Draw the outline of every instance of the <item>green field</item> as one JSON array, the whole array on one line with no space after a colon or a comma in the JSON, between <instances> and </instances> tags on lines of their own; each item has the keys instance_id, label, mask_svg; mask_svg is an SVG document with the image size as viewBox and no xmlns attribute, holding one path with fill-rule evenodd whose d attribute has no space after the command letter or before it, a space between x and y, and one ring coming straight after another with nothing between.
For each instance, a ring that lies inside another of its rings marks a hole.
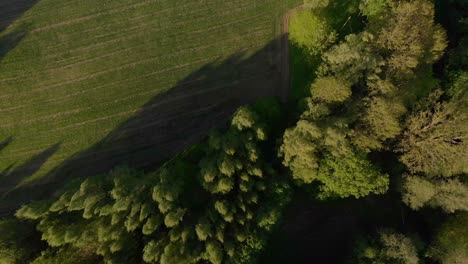
<instances>
[{"instance_id":1,"label":"green field","mask_svg":"<svg viewBox=\"0 0 468 264\"><path fill-rule=\"evenodd\" d=\"M281 14L301 1L295 0L151 0L103 0L42 0L30 8L0 34L0 38L18 34L24 37L0 60L0 142L11 138L0 151L0 170L6 174L19 168L32 175L18 175L21 179L12 180L17 184L34 181L45 175L75 154L87 150L138 112L141 107L163 92L175 87L190 74L208 64L221 62L237 52L242 51L246 57L260 50L278 35ZM236 79L238 75L220 75L218 82L195 85L193 89L215 89L214 85ZM20 168L36 160L41 162L33 168ZM254 79L257 70L262 73L264 69L249 68ZM178 114L183 114L183 106L179 106ZM208 76L212 81L216 76Z\"/></svg>"}]
</instances>

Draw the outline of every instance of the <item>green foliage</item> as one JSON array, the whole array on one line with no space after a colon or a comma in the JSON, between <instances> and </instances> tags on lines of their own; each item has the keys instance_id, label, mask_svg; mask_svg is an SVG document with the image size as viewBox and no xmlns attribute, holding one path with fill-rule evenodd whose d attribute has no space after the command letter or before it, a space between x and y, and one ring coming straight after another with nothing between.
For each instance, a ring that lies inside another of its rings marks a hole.
<instances>
[{"instance_id":1,"label":"green foliage","mask_svg":"<svg viewBox=\"0 0 468 264\"><path fill-rule=\"evenodd\" d=\"M295 126L285 131L279 153L283 158L283 164L291 169L293 179L301 185L316 181L320 183L321 197L335 196L342 197L362 197L373 193L380 194L387 190L389 182L387 176L383 174L367 158L367 153L391 148L394 141L403 131L403 118L414 105L415 98L426 95L435 83L431 76L430 65L440 58L447 44L445 33L434 21L434 5L430 1L424 0L404 1L398 4L393 1L379 0L360 1L360 7L362 14L368 17L368 23L362 32L346 35L343 41L322 52L322 62L316 73L318 77L311 85L311 96L304 99L305 109ZM456 162L451 158L445 161L449 164L468 164L462 152L465 148L461 146L450 155L463 157ZM314 11L313 15L328 15L330 10L337 10L339 3L332 2L326 8ZM431 151L421 150L412 156L420 155L422 161L431 155ZM455 135L447 143L453 145L464 145ZM451 127L456 134L463 127L462 122L457 122ZM446 159L445 156L434 156L429 159ZM417 151L420 146L412 150L410 146L406 152ZM453 118L465 121L463 115ZM354 5L348 2L349 13ZM418 134L415 140L422 140ZM320 2L312 1L313 6ZM440 169L445 169L439 162Z\"/></svg>"},{"instance_id":2,"label":"green foliage","mask_svg":"<svg viewBox=\"0 0 468 264\"><path fill-rule=\"evenodd\" d=\"M276 223L284 206L290 199L289 183L276 177L276 173L265 159L264 149L272 144L261 145L269 136L270 124L263 124L258 114L249 107L242 107L234 115L229 127L222 133L216 132L195 152L187 152L164 165L157 171L146 174L127 168L117 168L108 174L91 177L77 185L65 189L55 201L40 201L23 206L17 213L17 217L34 221L37 229L49 246L35 262L39 263L78 262L82 259L77 252L84 252L82 262L86 263L88 258L102 258L103 263L138 263L142 262L167 264L178 263L225 263L227 258L232 263L251 263L263 246L264 236ZM264 108L261 114L269 121L277 123L278 113L268 113Z\"/></svg>"},{"instance_id":3,"label":"green foliage","mask_svg":"<svg viewBox=\"0 0 468 264\"><path fill-rule=\"evenodd\" d=\"M387 97L377 96L367 99L365 112L360 115L360 121L353 131L353 143L360 148L367 151L384 148L383 147L384 142L388 139L394 138L401 133L402 128L400 120L403 114L406 113L406 109L402 103L397 100L389 99Z\"/></svg>"},{"instance_id":4,"label":"green foliage","mask_svg":"<svg viewBox=\"0 0 468 264\"><path fill-rule=\"evenodd\" d=\"M408 117L405 131L399 145L400 159L407 167L409 171L413 174L404 178L403 189L403 201L412 208L416 210L424 206L439 207L448 213L460 210L468 211L468 187L465 176L468 172L468 156L466 139L468 135L468 106L466 102L468 98L467 87L467 71L456 71L447 73L449 81L445 94L441 90L436 90L425 100L421 102L415 112ZM451 60L448 65L448 70L454 70L453 66L462 67L463 62L455 62Z\"/></svg>"},{"instance_id":5,"label":"green foliage","mask_svg":"<svg viewBox=\"0 0 468 264\"><path fill-rule=\"evenodd\" d=\"M434 177L438 176L449 177L459 174L468 173L468 160L467 143L466 138L468 138L468 105L465 103L468 98L468 93L461 91L466 91L466 86L459 86L463 88L459 92L452 90L451 94L458 94L458 96L452 98L446 102L440 102L440 93L435 93L428 102L427 106L411 115L407 122L407 129L400 144L402 154L401 160L408 168L412 173L423 173L430 177Z\"/></svg>"},{"instance_id":6,"label":"green foliage","mask_svg":"<svg viewBox=\"0 0 468 264\"><path fill-rule=\"evenodd\" d=\"M278 22L287 10L300 4L303 0L242 0L230 1L206 0L160 0L156 1L134 0L96 1L84 0L59 0L43 1L38 8L31 8L26 16L18 16L38 0L25 0L29 3L20 7L17 1L7 7L2 6L2 19L10 23L2 23L0 35L1 40L0 85L1 91L0 104L4 110L0 112L2 123L1 136L15 138L0 162L0 171L4 170L14 162L16 166L23 164L47 146L62 142L59 151L49 158L34 175L24 180L33 182L40 179L77 153L92 147L141 109L146 103L172 89L178 83L187 83L184 92L205 95L210 91L218 91L220 83L236 83L239 79L239 72L256 76L249 83L256 84L262 82L263 72L277 63L262 55L237 61L239 68L229 63L219 68L215 66L220 61L225 61L241 50L253 55L263 47L273 44ZM179 120L202 118L205 110L214 115L219 114L214 108L207 109L201 105L194 105L193 111L180 111L170 106L166 110L175 117L175 128L188 125ZM122 153L122 160L129 158L169 158L175 152L168 153L144 140L145 151L138 152L130 151ZM235 102L232 107L257 98L254 93L245 93L242 100ZM112 152L117 146L107 143L100 146L99 154ZM181 105L188 106L193 98L175 96L170 98L184 99ZM239 89L226 89L226 97L238 95ZM144 129L151 134L146 123L135 129ZM19 19L6 30L4 26L13 22L15 16ZM24 35L20 32L35 31L37 35ZM30 136L40 132L52 136ZM270 96L275 94L273 90L265 89ZM15 45L15 50L7 54L3 52L11 49ZM38 103L54 100L53 104ZM193 128L198 129L200 124L194 124ZM55 190L44 190L50 194Z\"/></svg>"},{"instance_id":7,"label":"green foliage","mask_svg":"<svg viewBox=\"0 0 468 264\"><path fill-rule=\"evenodd\" d=\"M345 198L351 196L358 198L372 194L382 194L386 192L388 188L389 182L388 176L380 173L377 167L373 165L366 159L366 155L363 153L351 153L344 157L337 158L326 154L320 163L318 176L318 180L322 183L321 187L322 193L322 197L337 196L341 198Z\"/></svg>"},{"instance_id":8,"label":"green foliage","mask_svg":"<svg viewBox=\"0 0 468 264\"><path fill-rule=\"evenodd\" d=\"M165 222L166 227L171 228L177 226L182 220L186 211L186 210L178 208L172 211L171 211L165 215L164 224Z\"/></svg>"},{"instance_id":9,"label":"green foliage","mask_svg":"<svg viewBox=\"0 0 468 264\"><path fill-rule=\"evenodd\" d=\"M165 245L166 242L167 244L167 241L160 239L162 240L154 241L154 240L149 242L145 247L143 251L143 260L148 263L153 263L157 262L160 258L163 252Z\"/></svg>"},{"instance_id":10,"label":"green foliage","mask_svg":"<svg viewBox=\"0 0 468 264\"><path fill-rule=\"evenodd\" d=\"M35 220L45 216L48 212L48 209L50 205L50 201L34 201L27 205L28 206L23 206L16 212L16 216L21 219L31 219Z\"/></svg>"},{"instance_id":11,"label":"green foliage","mask_svg":"<svg viewBox=\"0 0 468 264\"><path fill-rule=\"evenodd\" d=\"M332 77L322 77L315 80L311 87L312 98L323 101L327 103L342 103L351 96L351 86L346 82L336 78Z\"/></svg>"},{"instance_id":12,"label":"green foliage","mask_svg":"<svg viewBox=\"0 0 468 264\"><path fill-rule=\"evenodd\" d=\"M0 219L0 263L5 264L19 264L28 263L38 250L40 249L41 245L35 235L34 224L16 219Z\"/></svg>"},{"instance_id":13,"label":"green foliage","mask_svg":"<svg viewBox=\"0 0 468 264\"><path fill-rule=\"evenodd\" d=\"M298 46L307 50L311 56L316 56L321 54L321 52L328 48L336 40L336 34L324 18L321 16L309 11L302 11L292 15L290 22L290 41Z\"/></svg>"},{"instance_id":14,"label":"green foliage","mask_svg":"<svg viewBox=\"0 0 468 264\"><path fill-rule=\"evenodd\" d=\"M38 257L33 260L30 264L78 264L76 263L83 264L92 264L101 263L100 259L95 255L85 250L71 247L64 247L57 249L49 249L45 251Z\"/></svg>"},{"instance_id":15,"label":"green foliage","mask_svg":"<svg viewBox=\"0 0 468 264\"><path fill-rule=\"evenodd\" d=\"M389 20L385 26L379 31L377 42L378 47L390 53L387 62L391 72L396 77L400 74L411 74L420 64L425 63L429 64L434 62L440 58L447 45L445 33L443 29L439 26L434 25L433 19L434 17L434 5L431 1L425 0L413 0L415 1L402 2L393 6Z\"/></svg>"},{"instance_id":16,"label":"green foliage","mask_svg":"<svg viewBox=\"0 0 468 264\"><path fill-rule=\"evenodd\" d=\"M446 96L440 91L436 91L426 100L421 103L419 109L408 118L405 132L400 144L401 160L413 175L404 178L403 191L403 201L412 208L417 210L424 206L439 207L447 212L468 211L468 186L466 182L466 175L468 171L468 156L466 139L468 135L468 106L466 102L468 98L467 87L468 74L464 71L449 72L449 81ZM453 70L454 65L452 60L448 67ZM461 62L457 62L459 68Z\"/></svg>"},{"instance_id":17,"label":"green foliage","mask_svg":"<svg viewBox=\"0 0 468 264\"><path fill-rule=\"evenodd\" d=\"M304 0L304 6L305 8L314 9L318 9L327 7L329 4L330 0Z\"/></svg>"},{"instance_id":18,"label":"green foliage","mask_svg":"<svg viewBox=\"0 0 468 264\"><path fill-rule=\"evenodd\" d=\"M468 211L468 185L465 183L456 179L429 180L418 176L408 176L404 178L403 200L407 205L416 210L427 205L434 207L440 207L445 211L451 213L458 210Z\"/></svg>"},{"instance_id":19,"label":"green foliage","mask_svg":"<svg viewBox=\"0 0 468 264\"><path fill-rule=\"evenodd\" d=\"M361 13L370 19L372 19L379 18L387 14L387 13L390 9L392 2L391 0L362 0L359 6Z\"/></svg>"},{"instance_id":20,"label":"green foliage","mask_svg":"<svg viewBox=\"0 0 468 264\"><path fill-rule=\"evenodd\" d=\"M351 137L355 146L368 152L383 149L388 140L396 138L402 131L401 121L412 101L419 96L424 95L433 85L431 74L427 66L439 59L446 46L445 33L433 20L434 8L432 3L423 0L403 2L397 5L389 1L370 0L361 2L361 10L367 16L384 16L385 19L370 19L366 29L361 33L347 35L344 41L332 47L322 55L323 61L318 71L318 75L329 78L337 78L347 82L353 87L353 94L346 106L345 112L352 122L350 126L353 130Z\"/></svg>"},{"instance_id":21,"label":"green foliage","mask_svg":"<svg viewBox=\"0 0 468 264\"><path fill-rule=\"evenodd\" d=\"M322 136L320 128L314 124L305 120L302 120L297 123L295 127L286 130L283 137L283 143L280 148L280 154L283 158L283 164L291 169L293 178L298 181L305 183L310 183L316 178L319 160L319 156L317 154L319 147L319 143Z\"/></svg>"},{"instance_id":22,"label":"green foliage","mask_svg":"<svg viewBox=\"0 0 468 264\"><path fill-rule=\"evenodd\" d=\"M433 22L434 6L427 0L400 1L380 0L362 0L359 7L369 22L362 32L346 35L341 42L331 47L337 37L338 28L332 28L341 22L343 29L356 13L357 1L305 1L307 11L298 13L291 21L291 41L308 52L314 62L323 61L315 74L318 78L310 84L310 96L304 99L304 108L299 121L284 133L279 151L283 164L291 170L292 177L299 185L317 183L320 198L360 198L368 195L386 193L390 179L371 161L369 153L392 148L394 142L404 130L399 146L402 161L409 169L411 174L403 178L403 201L415 210L425 206L440 207L447 212L468 210L468 188L466 184L467 163L466 144L466 72L457 71L450 75L451 86L442 98L438 92L431 96L432 101L422 102L416 112L409 116L405 130L401 121L416 99L432 88L431 64L440 58L446 45L445 32ZM21 207L15 216L33 223L48 246L32 263L163 263L254 263L257 253L264 248L267 234L278 222L291 196L291 184L275 170L276 163L269 154L275 144L275 134L285 118L278 103L268 102L256 106L239 108L225 129L211 133L208 139L193 150L185 152L162 166L157 171L146 174L126 168L118 168L108 174L91 177L75 186L64 189L54 201L38 201ZM420 263L413 240L392 231L382 231L376 239L361 240L357 245L355 260L359 263ZM13 223L1 220L0 230L8 235L0 239L0 263L20 263L36 254L20 245L32 231L15 230ZM460 239L454 249L448 249L453 230L463 233L458 227L444 227L428 255L443 263L454 263L465 258L466 241ZM332 20L329 15L343 9L343 14Z\"/></svg>"},{"instance_id":23,"label":"green foliage","mask_svg":"<svg viewBox=\"0 0 468 264\"><path fill-rule=\"evenodd\" d=\"M295 127L289 129L285 132L279 154L283 157L283 164L291 169L293 178L299 183L310 183L314 181L318 181L322 184L320 188L322 197L334 196L343 197L353 196L358 198L372 193L377 194L386 192L389 182L387 176L379 172L378 168L370 163L367 159L366 154L359 151L356 152L350 145L349 141L346 136L346 125L340 126L339 120L334 120L335 124L331 125L327 125L309 120L300 120Z\"/></svg>"},{"instance_id":24,"label":"green foliage","mask_svg":"<svg viewBox=\"0 0 468 264\"><path fill-rule=\"evenodd\" d=\"M332 47L322 55L324 61L318 70L320 75L324 76L328 75L332 75L348 82L352 85L361 79L369 75L373 75L380 72L380 68L384 63L381 55L373 50L373 42L375 42L375 38L373 34L366 32L358 34L350 34L345 37L345 41Z\"/></svg>"},{"instance_id":25,"label":"green foliage","mask_svg":"<svg viewBox=\"0 0 468 264\"><path fill-rule=\"evenodd\" d=\"M429 248L427 255L442 264L464 264L468 259L468 213L464 212L452 216L441 226L437 233L433 242Z\"/></svg>"},{"instance_id":26,"label":"green foliage","mask_svg":"<svg viewBox=\"0 0 468 264\"><path fill-rule=\"evenodd\" d=\"M205 259L214 264L221 264L223 260L223 255L224 255L223 251L219 242L215 241L210 241L206 243L206 250Z\"/></svg>"},{"instance_id":27,"label":"green foliage","mask_svg":"<svg viewBox=\"0 0 468 264\"><path fill-rule=\"evenodd\" d=\"M377 238L361 239L357 242L355 249L353 263L360 264L388 264L392 263L405 264L416 264L420 263L416 248L412 240L402 234L387 230L380 231Z\"/></svg>"}]
</instances>

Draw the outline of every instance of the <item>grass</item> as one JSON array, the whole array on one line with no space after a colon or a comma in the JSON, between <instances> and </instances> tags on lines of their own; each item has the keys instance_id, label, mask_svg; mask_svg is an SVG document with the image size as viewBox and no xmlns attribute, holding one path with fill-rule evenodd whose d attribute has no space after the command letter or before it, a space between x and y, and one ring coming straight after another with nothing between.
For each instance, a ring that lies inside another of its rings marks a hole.
<instances>
[{"instance_id":1,"label":"grass","mask_svg":"<svg viewBox=\"0 0 468 264\"><path fill-rule=\"evenodd\" d=\"M290 45L290 58L291 80L291 86L290 103L298 116L304 110L301 106L302 99L310 96L310 86L312 82L316 77L316 70L320 63L320 54L315 56L311 55L311 52L306 47L298 45L299 39L305 35L300 35L296 36L294 32L291 32L289 41ZM304 24L303 29L313 25L307 23L307 16L301 16L302 13L311 12L308 10L301 10L303 11L294 12L291 17L289 22L291 28L295 27L295 24Z\"/></svg>"},{"instance_id":2,"label":"grass","mask_svg":"<svg viewBox=\"0 0 468 264\"><path fill-rule=\"evenodd\" d=\"M0 34L0 38L16 32L25 33L21 41L0 60L0 140L12 137L11 142L0 151L0 171L16 169L52 146L59 144L39 168L32 170L32 174L21 182L30 182L40 178L74 154L89 148L134 114L146 103L156 96L176 85L182 79L205 64L224 59L241 50L253 53L274 39L278 30L278 20L285 11L302 1L296 0L176 0L145 1L141 0L41 0Z\"/></svg>"}]
</instances>

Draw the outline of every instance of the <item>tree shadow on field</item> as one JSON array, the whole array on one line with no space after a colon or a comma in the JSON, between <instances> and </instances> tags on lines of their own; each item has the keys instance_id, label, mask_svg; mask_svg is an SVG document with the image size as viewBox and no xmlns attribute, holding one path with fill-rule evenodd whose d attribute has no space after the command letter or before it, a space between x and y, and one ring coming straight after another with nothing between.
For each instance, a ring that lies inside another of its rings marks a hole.
<instances>
[{"instance_id":1,"label":"tree shadow on field","mask_svg":"<svg viewBox=\"0 0 468 264\"><path fill-rule=\"evenodd\" d=\"M4 57L19 44L22 39L27 35L27 31L25 25L21 26L13 31L3 35L1 33L5 30L17 19L25 12L35 5L39 0L0 0L0 62Z\"/></svg>"},{"instance_id":2,"label":"tree shadow on field","mask_svg":"<svg viewBox=\"0 0 468 264\"><path fill-rule=\"evenodd\" d=\"M14 188L24 179L32 175L37 172L48 159L59 149L61 144L56 144L48 148L35 155L30 159L20 166L13 169L14 164L12 164L1 172L0 173L0 197L5 195ZM0 144L0 146L4 146L4 145L8 140L12 141L10 138Z\"/></svg>"},{"instance_id":3,"label":"tree shadow on field","mask_svg":"<svg viewBox=\"0 0 468 264\"><path fill-rule=\"evenodd\" d=\"M34 6L40 0L0 0L0 33L3 31L11 24L17 19L25 12Z\"/></svg>"},{"instance_id":4,"label":"tree shadow on field","mask_svg":"<svg viewBox=\"0 0 468 264\"><path fill-rule=\"evenodd\" d=\"M215 61L200 68L186 77L166 92L158 95L147 103L132 117L124 122L99 142L85 151L78 153L64 162L45 177L38 181L12 192L6 199L18 205L33 199L40 199L49 197L55 190L59 190L69 179L80 177L87 177L106 172L118 165L126 165L142 169L154 168L183 150L205 138L209 131L217 126L224 125L239 106L250 103L260 98L275 96L280 96L282 87L280 43L278 39L271 42L253 54L239 52L222 61Z\"/></svg>"},{"instance_id":5,"label":"tree shadow on field","mask_svg":"<svg viewBox=\"0 0 468 264\"><path fill-rule=\"evenodd\" d=\"M27 31L23 30L19 30L12 32L0 37L0 61L1 61L3 57L4 57L19 44L22 39L27 35Z\"/></svg>"},{"instance_id":6,"label":"tree shadow on field","mask_svg":"<svg viewBox=\"0 0 468 264\"><path fill-rule=\"evenodd\" d=\"M9 137L1 142L0 143L0 151L1 151L5 148L13 141L13 137L11 136L9 136Z\"/></svg>"}]
</instances>

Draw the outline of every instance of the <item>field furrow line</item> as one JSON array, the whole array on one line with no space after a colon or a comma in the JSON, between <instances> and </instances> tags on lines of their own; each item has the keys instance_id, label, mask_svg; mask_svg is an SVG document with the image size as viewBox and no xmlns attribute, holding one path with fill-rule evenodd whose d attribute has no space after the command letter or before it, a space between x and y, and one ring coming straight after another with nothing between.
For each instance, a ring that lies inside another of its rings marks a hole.
<instances>
[{"instance_id":1,"label":"field furrow line","mask_svg":"<svg viewBox=\"0 0 468 264\"><path fill-rule=\"evenodd\" d=\"M0 99L10 98L13 97L17 97L20 95L28 95L35 92L44 92L48 90L66 85L84 81L90 79L96 78L105 74L129 68L135 67L135 66L151 62L160 59L157 56L137 61L123 64L112 68L103 70L88 74L86 76L73 79L43 87L42 88L34 89L24 92L15 93L0 95ZM199 62L208 61L205 59L200 59L192 62L199 63ZM255 45L250 47L245 48L252 48L260 46L257 42ZM221 57L218 55L210 58L216 58ZM175 67L172 69L176 69L179 67Z\"/></svg>"},{"instance_id":2,"label":"field furrow line","mask_svg":"<svg viewBox=\"0 0 468 264\"><path fill-rule=\"evenodd\" d=\"M54 54L44 56L44 58L52 58L56 57L61 56L70 52L82 52L92 50L101 47L105 47L106 45L113 44L117 43L121 41L127 41L135 38L150 33L148 32L155 33L172 29L176 29L180 27L192 24L203 21L208 21L212 19L212 17L207 17L205 16L200 18L196 18L190 21L184 21L171 26L148 31L146 30L143 32L133 34L129 36L128 34L122 37L105 41L79 48L72 49L68 49L66 53L52 53ZM0 79L0 82L9 81L19 79L27 75L17 76L9 78ZM132 32L136 29L147 27L152 28L150 23L145 25L139 25L128 31ZM234 10L225 13L226 15L232 13L241 11L243 10ZM96 36L90 39L104 37L113 34L106 34L101 36ZM56 51L59 47L46 47ZM266 14L258 14L253 17L260 17ZM232 23L239 22L239 20L233 20ZM73 58L68 58L64 60L72 59ZM120 35L123 32L119 32ZM245 21L245 19L242 20Z\"/></svg>"},{"instance_id":3,"label":"field furrow line","mask_svg":"<svg viewBox=\"0 0 468 264\"><path fill-rule=\"evenodd\" d=\"M147 74L138 76L131 78L110 83L100 86L78 91L79 92L68 93L65 95L60 97L56 97L48 99L36 101L28 104L23 104L12 107L0 109L0 112L17 111L20 109L33 106L34 105L43 104L49 102L54 102L67 101L62 99L71 98L80 94L83 94L98 90L109 86L115 84L129 81L130 80L137 80L143 77L154 76L152 75L163 73L174 69L172 68L161 71L154 72ZM218 44L218 43L214 44L210 44L200 47L187 50L180 54L179 55L189 52L200 51L204 49L210 48ZM13 124L0 124L0 128L11 127L20 124L28 124L38 120L29 120L27 121L23 121L19 123ZM57 113L53 115L41 118L41 120L51 118L57 117L63 114L78 113L74 111L66 111L61 113ZM239 41L244 38L237 37L228 41ZM152 90L144 94L149 94L154 92L158 90ZM257 36L263 36L266 34L260 34L260 32ZM128 98L124 98L125 101Z\"/></svg>"},{"instance_id":4,"label":"field furrow line","mask_svg":"<svg viewBox=\"0 0 468 264\"><path fill-rule=\"evenodd\" d=\"M227 11L216 12L215 14L210 16L206 16L206 12L210 10L209 6L206 10L204 9L190 9L188 12L184 11L184 16L197 14L204 15L202 16L196 17L192 20L183 19L185 20L180 24L182 25L193 24L196 22L200 22L212 20L216 17L225 17L232 14L241 12L245 11L246 7L238 7L232 8ZM90 38L91 40L123 33L127 32L131 32L137 29L145 27L154 26L154 22L159 20L157 16L153 12L153 14L144 15L140 17L154 17L154 20L148 21L144 23L138 23L138 25L133 27L127 27L124 31L120 31L117 33L106 33L102 35L94 36ZM101 25L82 31L80 30L73 34L69 34L66 36L72 36L76 35L81 37L85 33L96 31L100 29L106 28L109 24L101 24ZM49 47L52 51L64 46L59 44L59 45ZM164 29L172 29L175 27L167 27Z\"/></svg>"},{"instance_id":5,"label":"field furrow line","mask_svg":"<svg viewBox=\"0 0 468 264\"><path fill-rule=\"evenodd\" d=\"M169 122L174 119L200 115L211 112L215 108L220 106L224 102L222 102L200 108L195 111L190 113L184 112L182 114L161 120L155 121L136 128L130 128L125 130L119 131L119 138L123 136L127 133L134 131L139 131L139 130L155 126ZM7 161L11 158L12 160L28 155L33 155L44 150L50 146L43 146L42 148L38 148L31 150L26 151L21 153L21 155L9 155L7 159L2 159L2 161ZM105 152L112 150L117 150L122 148L109 147L104 151L94 151L91 155L99 154ZM48 161L54 161L61 160L60 156L65 157L69 157L69 154L65 154L61 155L57 155L52 158ZM162 138L166 137L168 133L172 132L167 130L166 131L158 130L159 133L163 132L160 137ZM138 134L133 135L138 137ZM114 140L118 139L118 138L114 138ZM144 144L139 146L144 146Z\"/></svg>"},{"instance_id":6,"label":"field furrow line","mask_svg":"<svg viewBox=\"0 0 468 264\"><path fill-rule=\"evenodd\" d=\"M81 17L53 24L52 24L45 26L36 28L31 31L30 30L30 34L34 34L40 32L49 31L47 30L54 29L60 27L66 26L84 21L90 20L92 19L100 16L113 14L118 13L124 10L134 8L141 7L155 3L155 1L150 0L148 1L144 1L142 2L124 6L120 6L116 8L109 9L105 11L101 11Z\"/></svg>"},{"instance_id":7,"label":"field furrow line","mask_svg":"<svg viewBox=\"0 0 468 264\"><path fill-rule=\"evenodd\" d=\"M103 54L99 56L94 56L90 58L75 62L76 63L65 65L67 66L57 66L54 68L49 68L45 70L39 71L42 72L46 72L53 71L57 69L64 69L85 63L94 61L114 55L119 54L126 51L131 50L137 47L139 47L150 46L147 44L142 44L134 46L116 50L109 53ZM252 33L248 35L250 36L248 37L255 37L259 30L255 28L253 28ZM171 43L170 45L168 44L167 46L177 46L177 43ZM81 57L75 56L77 57L67 58L66 60L70 60ZM264 26L272 23L266 22L262 24L259 24L263 26ZM213 27L209 29L206 31L211 30L216 28L217 27ZM260 30L263 30L268 27L261 27ZM181 40L178 42L183 43L187 41ZM215 43L211 46L218 45L219 45L219 43ZM56 62L61 62L66 61L64 60L60 61ZM225 40L223 40L223 42L228 42ZM163 49L165 46L159 48ZM194 35L197 32L193 32ZM141 33L144 34L146 33ZM245 40L245 35L244 38Z\"/></svg>"},{"instance_id":8,"label":"field furrow line","mask_svg":"<svg viewBox=\"0 0 468 264\"><path fill-rule=\"evenodd\" d=\"M111 44L114 44L121 41L128 40L129 40L135 37L136 36L128 36L117 39L106 41L107 42L102 42L91 46L95 47L104 47ZM15 81L21 79L25 77L29 77L31 75L29 74L24 74L26 75L22 75L8 78L0 79L0 83L10 82ZM40 75L44 73L56 69L46 69L44 70L38 71L37 70L36 75ZM148 33L146 32L142 32L142 33L138 35L144 35ZM197 34L205 33L203 31L201 32L197 32ZM237 21L233 21L232 23L239 22L238 19ZM258 16L258 15L254 16L251 16L255 18ZM6 95L2 95L0 98L4 97ZM171 46L174 43L170 43ZM79 50L81 51L85 51L85 49L83 50ZM246 18L245 20L249 19L250 18Z\"/></svg>"},{"instance_id":9,"label":"field furrow line","mask_svg":"<svg viewBox=\"0 0 468 264\"><path fill-rule=\"evenodd\" d=\"M146 105L144 109L146 110L161 106L167 104L172 105L178 101L183 100L198 95L211 92L234 85L239 83L261 78L268 75L269 71L252 76L246 77L241 79L237 79L229 82L223 82L222 84L205 89L201 90L196 90L191 93L186 93L175 95L162 102L155 103L150 105ZM120 116L122 116L134 113L135 114L142 110L140 109L134 109L126 111L120 112L115 114L97 118L92 119L66 126L39 131L35 131L30 133L25 133L17 136L18 139L23 138L29 138L33 135L35 140L42 139L40 138L44 137L50 138L49 133L51 132L64 130L75 127L79 127L84 125L91 124L96 122L101 121Z\"/></svg>"},{"instance_id":10,"label":"field furrow line","mask_svg":"<svg viewBox=\"0 0 468 264\"><path fill-rule=\"evenodd\" d=\"M53 29L78 23L85 21L91 20L100 16L110 15L114 14L130 9L142 8L148 5L155 4L155 0L150 0L148 1L143 1L140 3L136 3L124 6L119 6L111 9L103 10L80 17L69 20L40 27L34 29L29 32L34 35L35 33L47 31ZM187 3L170 7L153 13L153 15L159 15L162 13L171 11L174 12L174 10L183 8L192 5L197 6L202 2L187 2ZM190 9L196 9L195 7Z\"/></svg>"}]
</instances>

